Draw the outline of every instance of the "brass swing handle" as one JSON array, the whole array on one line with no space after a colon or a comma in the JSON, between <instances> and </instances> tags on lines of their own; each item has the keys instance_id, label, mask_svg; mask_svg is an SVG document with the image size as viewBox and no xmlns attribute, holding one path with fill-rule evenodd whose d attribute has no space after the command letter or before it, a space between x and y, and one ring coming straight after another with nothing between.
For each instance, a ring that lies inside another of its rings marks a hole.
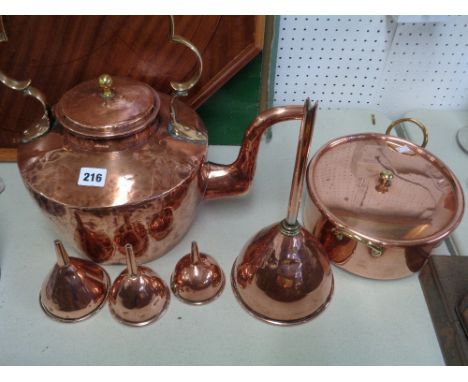
<instances>
[{"instance_id":1,"label":"brass swing handle","mask_svg":"<svg viewBox=\"0 0 468 382\"><path fill-rule=\"evenodd\" d=\"M176 34L175 29L175 24L174 17L170 16L170 40L176 43L181 44L189 48L196 56L198 63L198 67L193 77L185 82L170 81L170 85L177 95L178 96L184 96L188 95L188 91L194 87L198 82L201 76L203 68L203 60L201 55L199 51L196 46L186 39Z\"/></svg>"},{"instance_id":2,"label":"brass swing handle","mask_svg":"<svg viewBox=\"0 0 468 382\"><path fill-rule=\"evenodd\" d=\"M188 126L178 122L177 119L175 101L177 97L183 97L188 95L189 90L193 88L198 82L201 77L203 66L203 60L199 51L196 46L186 39L176 34L174 17L170 15L170 40L178 44L181 44L190 49L196 56L198 63L196 72L189 80L182 82L170 81L170 85L174 91L172 94L170 104L170 112L171 122L169 127L172 135L181 139L202 143L206 142L206 137L202 136L199 131L195 131Z\"/></svg>"},{"instance_id":3,"label":"brass swing handle","mask_svg":"<svg viewBox=\"0 0 468 382\"><path fill-rule=\"evenodd\" d=\"M171 86L178 96L186 96L189 90L193 88L198 82L201 76L203 68L203 61L200 51L190 41L176 34L174 17L170 15L170 39L174 42L185 46L192 50L196 56L198 61L198 68L192 78L184 82L169 81ZM3 74L2 77L7 79L4 82L2 78L2 81L5 85L10 87L10 83L13 83L12 89L17 90L24 90L25 87L30 85L31 80L18 82L14 80L10 80L7 76ZM0 42L4 41L8 41L8 39L3 22L3 16L0 16ZM13 87L17 85L20 89Z\"/></svg>"},{"instance_id":4,"label":"brass swing handle","mask_svg":"<svg viewBox=\"0 0 468 382\"><path fill-rule=\"evenodd\" d=\"M0 69L0 82L11 89L20 92L26 96L31 96L41 103L43 110L43 114L38 122L23 132L21 142L26 143L45 134L50 129L50 122L47 104L45 96L41 91L36 88L31 86L31 80L18 81L11 78L2 71ZM9 41L3 23L3 16L0 16L0 41Z\"/></svg>"},{"instance_id":5,"label":"brass swing handle","mask_svg":"<svg viewBox=\"0 0 468 382\"><path fill-rule=\"evenodd\" d=\"M354 240L368 247L370 255L374 257L381 257L384 252L384 248L376 244L369 240L364 238L359 235L348 231L343 229L335 228L332 231L337 239L337 240L342 241L344 236L352 240Z\"/></svg>"}]
</instances>

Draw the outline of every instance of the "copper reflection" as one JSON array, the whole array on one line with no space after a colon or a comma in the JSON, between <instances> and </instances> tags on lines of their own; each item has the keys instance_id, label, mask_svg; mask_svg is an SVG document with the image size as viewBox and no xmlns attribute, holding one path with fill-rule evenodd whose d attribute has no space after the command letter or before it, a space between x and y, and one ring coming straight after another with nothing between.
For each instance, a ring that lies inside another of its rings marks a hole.
<instances>
[{"instance_id":1,"label":"copper reflection","mask_svg":"<svg viewBox=\"0 0 468 382\"><path fill-rule=\"evenodd\" d=\"M162 211L154 215L153 216L151 222L149 226L149 233L155 240L159 241L165 238L169 233L173 227L174 216L171 208L164 208Z\"/></svg>"},{"instance_id":2,"label":"copper reflection","mask_svg":"<svg viewBox=\"0 0 468 382\"><path fill-rule=\"evenodd\" d=\"M353 253L356 247L357 242L349 238L343 236L339 239L335 233L335 228L327 219L322 219L323 222L317 224L315 229L318 233L318 238L320 242L323 246L326 252L331 260L338 264L344 264L349 258Z\"/></svg>"},{"instance_id":3,"label":"copper reflection","mask_svg":"<svg viewBox=\"0 0 468 382\"><path fill-rule=\"evenodd\" d=\"M42 308L50 317L63 322L76 322L87 318L101 308L105 303L110 285L109 275L98 265L89 261L68 256L61 242L56 239L55 244L57 262L43 283L40 294L40 303Z\"/></svg>"},{"instance_id":4,"label":"copper reflection","mask_svg":"<svg viewBox=\"0 0 468 382\"><path fill-rule=\"evenodd\" d=\"M147 250L149 241L145 226L141 223L137 221L131 221L130 216L126 215L124 218L124 224L119 227L115 232L114 241L118 249L122 254L126 254L126 245L131 243L135 257L140 257Z\"/></svg>"},{"instance_id":5,"label":"copper reflection","mask_svg":"<svg viewBox=\"0 0 468 382\"><path fill-rule=\"evenodd\" d=\"M214 258L204 253L200 253L196 242L192 242L192 246L191 253L183 257L179 260L171 277L171 288L174 294L182 301L191 304L200 305L210 302L221 294L224 288L225 282L225 277L221 268Z\"/></svg>"},{"instance_id":6,"label":"copper reflection","mask_svg":"<svg viewBox=\"0 0 468 382\"><path fill-rule=\"evenodd\" d=\"M396 279L410 275L420 270L427 260L431 250L438 245L458 226L464 211L464 196L459 183L454 174L438 159L424 149L402 139L386 135L369 133L352 135L336 139L322 147L314 156L309 165L307 179L308 192L304 212L304 224L325 246L331 260L344 269L361 276L377 279ZM350 239L334 233L342 231L359 240Z\"/></svg>"},{"instance_id":7,"label":"copper reflection","mask_svg":"<svg viewBox=\"0 0 468 382\"><path fill-rule=\"evenodd\" d=\"M143 326L151 323L159 319L168 307L170 300L170 293L168 288L162 279L153 271L147 267L137 265L131 244L127 244L125 247L127 258L127 268L116 279L113 284L109 294L109 307L113 315L121 322L127 325L134 326Z\"/></svg>"},{"instance_id":8,"label":"copper reflection","mask_svg":"<svg viewBox=\"0 0 468 382\"><path fill-rule=\"evenodd\" d=\"M102 231L97 231L86 227L81 218L79 213L75 211L75 216L77 223L76 235L78 236L75 240L79 243L79 247L93 260L99 263L107 261L111 258L115 250L112 240Z\"/></svg>"},{"instance_id":9,"label":"copper reflection","mask_svg":"<svg viewBox=\"0 0 468 382\"><path fill-rule=\"evenodd\" d=\"M330 301L333 291L333 277L329 261L323 248L313 235L300 226L297 219L307 159L317 108L317 103L312 109L308 99L303 108L303 120L300 131L287 217L282 221L265 228L255 235L246 245L233 265L231 279L233 290L240 303L254 316L267 322L280 325L288 325L306 322L321 312Z\"/></svg>"}]
</instances>

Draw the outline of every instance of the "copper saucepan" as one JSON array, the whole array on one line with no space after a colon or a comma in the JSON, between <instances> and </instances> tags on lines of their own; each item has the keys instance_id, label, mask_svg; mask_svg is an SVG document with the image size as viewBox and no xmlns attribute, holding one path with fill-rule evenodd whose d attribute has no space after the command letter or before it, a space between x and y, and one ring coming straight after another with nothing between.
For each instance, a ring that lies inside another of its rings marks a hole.
<instances>
[{"instance_id":1,"label":"copper saucepan","mask_svg":"<svg viewBox=\"0 0 468 382\"><path fill-rule=\"evenodd\" d=\"M384 134L367 133L345 136L331 141L320 148L309 163L307 174L308 195L304 209L304 224L322 243L334 263L345 270L364 277L376 279L398 279L419 271L426 262L433 248L439 245L458 225L464 213L464 198L461 186L452 171L439 159L422 147L403 139L388 135L397 123L393 123ZM396 122L414 122L424 131L424 147L427 142L427 132L423 124L411 119L404 119Z\"/></svg>"}]
</instances>

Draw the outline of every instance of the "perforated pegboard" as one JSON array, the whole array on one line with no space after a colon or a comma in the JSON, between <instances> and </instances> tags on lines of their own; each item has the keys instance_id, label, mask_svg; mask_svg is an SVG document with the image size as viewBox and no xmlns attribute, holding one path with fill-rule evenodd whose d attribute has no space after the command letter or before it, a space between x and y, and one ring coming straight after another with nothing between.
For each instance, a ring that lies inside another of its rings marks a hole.
<instances>
[{"instance_id":1,"label":"perforated pegboard","mask_svg":"<svg viewBox=\"0 0 468 382\"><path fill-rule=\"evenodd\" d=\"M300 103L308 96L321 101L322 108L366 108L379 110L391 117L400 116L409 110L421 108L434 109L468 109L468 16L413 17L375 16L282 16L280 20L273 95L273 104Z\"/></svg>"}]
</instances>

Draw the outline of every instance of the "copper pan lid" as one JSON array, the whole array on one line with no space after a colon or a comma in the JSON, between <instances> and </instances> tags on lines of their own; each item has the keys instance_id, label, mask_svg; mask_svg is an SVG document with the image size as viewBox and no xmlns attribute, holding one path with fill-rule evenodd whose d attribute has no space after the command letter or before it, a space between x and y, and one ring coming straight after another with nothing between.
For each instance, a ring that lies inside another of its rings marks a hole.
<instances>
[{"instance_id":1,"label":"copper pan lid","mask_svg":"<svg viewBox=\"0 0 468 382\"><path fill-rule=\"evenodd\" d=\"M56 106L54 111L59 122L67 129L77 135L97 139L116 138L130 135L142 130L156 118L160 107L160 99L156 92L148 85L129 78L118 77L114 78L104 74L97 79L91 80L80 84L65 93Z\"/></svg>"},{"instance_id":2,"label":"copper pan lid","mask_svg":"<svg viewBox=\"0 0 468 382\"><path fill-rule=\"evenodd\" d=\"M308 166L307 175L307 184L310 197L318 208L338 229L342 229L347 235L355 235L362 240L368 240L383 246L408 246L435 243L450 234L460 222L464 209L464 197L459 183L452 171L439 159L424 149L408 141L388 135L368 133L347 136L333 140L322 147L315 155Z\"/></svg>"}]
</instances>

